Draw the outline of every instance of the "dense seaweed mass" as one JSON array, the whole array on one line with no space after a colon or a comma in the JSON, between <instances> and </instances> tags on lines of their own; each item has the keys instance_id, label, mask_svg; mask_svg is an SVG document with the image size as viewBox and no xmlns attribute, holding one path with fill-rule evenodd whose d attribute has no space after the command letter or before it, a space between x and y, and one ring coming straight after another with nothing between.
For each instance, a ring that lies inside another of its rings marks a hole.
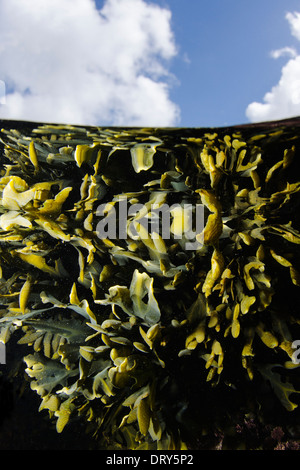
<instances>
[{"instance_id":1,"label":"dense seaweed mass","mask_svg":"<svg viewBox=\"0 0 300 470\"><path fill-rule=\"evenodd\" d=\"M300 126L278 124L272 126L207 129L130 129L45 125L24 132L6 127L1 131L0 206L0 332L0 340L4 343L17 336L19 347L25 351L24 366L32 390L40 396L40 410L47 410L59 434L78 417L101 449L183 449L200 446L201 439L211 435L225 448L241 447L252 421L263 428L269 424L297 423L300 383L295 341L300 340L300 172ZM204 226L193 249L186 249L186 240L178 235L184 219L185 204L204 206ZM152 205L178 204L171 218L170 236L165 239L160 229L155 235L147 232L140 219L151 214ZM128 205L141 204L141 211L129 213L124 236L100 237L98 227L115 222L121 200ZM240 439L231 440L233 427ZM105 202L107 209L100 212L96 209Z\"/></svg>"}]
</instances>

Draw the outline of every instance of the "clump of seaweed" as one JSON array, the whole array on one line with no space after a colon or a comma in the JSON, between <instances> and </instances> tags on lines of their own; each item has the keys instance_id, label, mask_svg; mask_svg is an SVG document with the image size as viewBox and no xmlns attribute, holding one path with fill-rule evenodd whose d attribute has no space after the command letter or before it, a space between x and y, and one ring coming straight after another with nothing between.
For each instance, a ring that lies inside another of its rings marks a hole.
<instances>
[{"instance_id":1,"label":"clump of seaweed","mask_svg":"<svg viewBox=\"0 0 300 470\"><path fill-rule=\"evenodd\" d=\"M41 125L26 133L15 129L2 129L2 144L0 190L0 249L1 283L0 340L6 344L12 335L19 334L18 344L32 347L32 353L24 357L31 387L41 398L40 410L48 410L50 418L55 420L59 434L73 417L82 417L102 448L127 449L185 449L199 436L219 429L222 436L234 426L234 413L257 413L260 420L268 419L269 404L294 414L299 402L300 385L294 355L293 341L300 339L299 293L300 181L297 163L300 142L299 129L278 124L270 129L128 129L49 125ZM193 249L186 250L186 240L177 236L183 224L185 203L205 207L205 225ZM174 204L178 207L172 214L170 236L165 239L160 228L154 237L141 223L141 216L151 218L151 207ZM130 213L123 236L99 237L98 224L117 223L118 211L112 211L122 200L126 205L139 204L142 210ZM98 204L105 204L106 210L97 213Z\"/></svg>"}]
</instances>

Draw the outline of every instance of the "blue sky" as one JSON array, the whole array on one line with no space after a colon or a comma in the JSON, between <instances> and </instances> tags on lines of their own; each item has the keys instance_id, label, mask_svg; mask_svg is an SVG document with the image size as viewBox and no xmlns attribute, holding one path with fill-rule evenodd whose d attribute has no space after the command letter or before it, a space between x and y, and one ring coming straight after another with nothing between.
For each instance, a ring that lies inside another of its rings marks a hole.
<instances>
[{"instance_id":1,"label":"blue sky","mask_svg":"<svg viewBox=\"0 0 300 470\"><path fill-rule=\"evenodd\" d=\"M253 101L261 101L266 93L279 81L282 67L286 60L284 57L276 60L269 56L271 51L287 46L299 47L299 41L292 37L288 23L285 18L285 14L290 11L300 11L300 0L170 0L156 2L162 5L167 5L172 12L172 24L179 53L173 62L171 69L180 83L174 86L171 93L172 99L180 105L181 113L181 124L187 126L219 126L235 124L249 121L245 114L248 104Z\"/></svg>"},{"instance_id":2,"label":"blue sky","mask_svg":"<svg viewBox=\"0 0 300 470\"><path fill-rule=\"evenodd\" d=\"M191 127L222 126L284 118L300 114L300 0L165 0L38 0L0 0L0 88L5 87L5 99L0 99L0 118L92 125L174 126Z\"/></svg>"}]
</instances>

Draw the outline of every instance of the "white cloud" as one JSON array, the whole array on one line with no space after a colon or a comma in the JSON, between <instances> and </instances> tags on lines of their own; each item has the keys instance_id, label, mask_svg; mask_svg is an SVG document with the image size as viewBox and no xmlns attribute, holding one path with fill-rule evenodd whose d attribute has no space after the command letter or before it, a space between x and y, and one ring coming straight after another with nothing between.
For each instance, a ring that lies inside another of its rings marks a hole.
<instances>
[{"instance_id":1,"label":"white cloud","mask_svg":"<svg viewBox=\"0 0 300 470\"><path fill-rule=\"evenodd\" d=\"M106 0L101 10L96 10L95 0L0 0L0 78L6 83L6 104L0 107L0 118L93 125L171 126L179 122L179 108L170 100L170 87L174 78L169 72L169 61L177 55L175 42L171 27L171 14L169 10L143 0Z\"/></svg>"},{"instance_id":2,"label":"white cloud","mask_svg":"<svg viewBox=\"0 0 300 470\"><path fill-rule=\"evenodd\" d=\"M291 34L299 40L300 40L300 12L293 12L295 13L288 12L286 15L286 19L289 21L291 29Z\"/></svg>"},{"instance_id":3,"label":"white cloud","mask_svg":"<svg viewBox=\"0 0 300 470\"><path fill-rule=\"evenodd\" d=\"M251 122L259 122L271 120L283 119L300 115L300 55L293 47L285 47L271 52L271 56L276 59L285 55L290 56L290 59L282 68L280 80L263 98L263 103L257 102L253 102L249 104L246 110L246 115ZM292 35L300 41L300 13L295 12L293 13L287 13L286 18L290 25Z\"/></svg>"},{"instance_id":4,"label":"white cloud","mask_svg":"<svg viewBox=\"0 0 300 470\"><path fill-rule=\"evenodd\" d=\"M288 56L292 58L298 57L297 56L297 52L295 48L289 47L285 47L283 48L272 51L271 50L271 54L270 54L272 58L277 59L284 56Z\"/></svg>"}]
</instances>

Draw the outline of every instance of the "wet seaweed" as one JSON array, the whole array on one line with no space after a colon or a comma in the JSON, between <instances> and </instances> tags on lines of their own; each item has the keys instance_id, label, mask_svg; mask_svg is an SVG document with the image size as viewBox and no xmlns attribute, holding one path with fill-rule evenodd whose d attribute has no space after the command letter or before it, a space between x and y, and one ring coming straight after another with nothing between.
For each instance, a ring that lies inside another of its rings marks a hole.
<instances>
[{"instance_id":1,"label":"wet seaweed","mask_svg":"<svg viewBox=\"0 0 300 470\"><path fill-rule=\"evenodd\" d=\"M1 130L0 227L1 302L0 321L0 341L7 343L18 331L20 347L30 347L31 353L24 356L25 368L31 387L41 398L40 411L47 410L50 419L55 421L58 434L78 416L102 449L183 449L195 445L199 436L217 432L224 447L238 416L245 423L253 412L260 423L267 423L272 408L293 416L298 410L300 387L294 343L300 338L299 295L300 280L299 265L300 226L299 127L279 124L275 126L214 129L129 129L47 125L38 125L25 132L10 127ZM204 207L204 225L192 248L185 249L191 238L181 228L186 222L185 204ZM160 209L164 204L177 207L171 213L170 235L166 238L159 223L154 237L141 222L143 217L151 218L153 205ZM125 225L118 210L119 205L139 204L140 210L130 213ZM113 236L103 237L103 228L120 227Z\"/></svg>"}]
</instances>

